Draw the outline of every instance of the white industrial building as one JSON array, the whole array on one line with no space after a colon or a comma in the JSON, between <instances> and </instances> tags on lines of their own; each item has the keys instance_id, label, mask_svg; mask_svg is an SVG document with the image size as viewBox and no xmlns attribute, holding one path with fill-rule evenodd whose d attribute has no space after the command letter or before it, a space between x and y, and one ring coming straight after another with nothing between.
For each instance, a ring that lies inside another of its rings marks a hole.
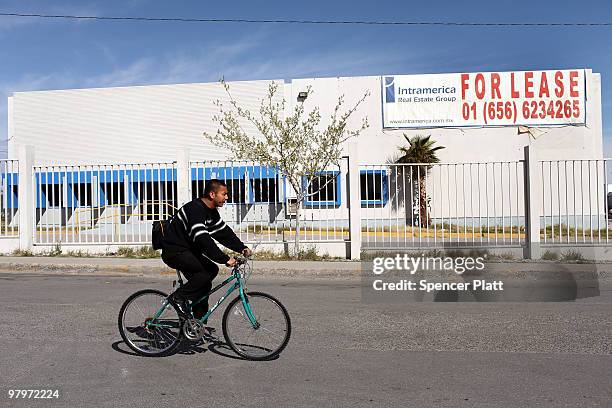
<instances>
[{"instance_id":1,"label":"white industrial building","mask_svg":"<svg viewBox=\"0 0 612 408\"><path fill-rule=\"evenodd\" d=\"M211 146L201 137L204 131L214 133L216 129L211 117L218 112L214 100L228 101L225 92L219 83L163 85L28 92L16 92L9 98L8 137L8 158L16 158L17 146L29 144L36 146L36 165L158 162L167 161L180 149L190 148L192 160L226 159L228 155ZM366 115L371 126L357 140L363 163L374 164L384 162L397 151L397 146L403 143L402 133L428 135L447 148L439 153L443 162L502 161L522 158L522 147L529 144L537 147L541 160L556 159L597 158L602 156L602 135L600 75L584 69L586 100L586 121L585 125L545 128L546 133L534 139L529 133L519 134L517 126L465 128L383 129L382 112L381 76L294 79L290 81L275 80L283 90L289 109L297 102L297 95L311 85L313 93L304 101L306 108L319 105L323 118L330 114L339 96L344 95L348 107L367 91L371 94L353 119L356 125ZM265 97L269 81L230 82L231 92L242 105L252 111L258 110L260 100Z\"/></svg>"},{"instance_id":2,"label":"white industrial building","mask_svg":"<svg viewBox=\"0 0 612 408\"><path fill-rule=\"evenodd\" d=\"M324 124L341 95L349 108L367 92L369 95L349 122L356 128L366 116L370 126L344 149L349 158L327 172L338 180L306 204L304 214L305 225L312 229L312 242L348 240L350 196L346 189L349 161L360 166L361 226L367 230L381 226L418 225L417 182L410 185L387 165L406 141L403 136L428 135L444 148L437 153L443 163L428 172L426 183L430 217L436 224L484 225L485 207L487 224L524 225L524 148L529 145L539 161L555 161L555 175L550 164L541 164L542 194L538 204L543 225L575 223L583 226L601 218L605 212L600 205L599 185L605 186L605 169L597 164L602 157L602 123L600 75L588 69L558 71L318 78L275 80L290 111L299 102L299 94L311 89L304 102L306 110L319 106ZM21 146L34 146L35 177L37 226L88 224L101 228L104 223L118 224L119 232L126 235L116 243L144 243L146 239L135 238L134 225L166 214L188 197L179 191L177 171L172 162L189 162L191 195L196 196L206 178L216 177L228 180L234 196L224 216L238 225L248 222L253 233L257 225L277 228L273 241L286 239L283 234L292 215L289 202L294 194L278 173L253 163L226 162L233 155L210 144L201 134L216 132L217 100L227 103L228 98L220 83L184 84L26 92L15 92L8 100L8 159L18 159ZM256 113L271 81L228 82L233 96L244 108ZM561 201L561 185L568 185L568 173L559 174L559 160L590 160L579 165L580 175L572 175L572 187L580 186L582 204ZM9 194L8 205L15 207L17 196ZM137 167L144 163L165 163L159 166ZM584 187L590 179L598 191ZM256 132L253 126L245 125L247 131Z\"/></svg>"}]
</instances>

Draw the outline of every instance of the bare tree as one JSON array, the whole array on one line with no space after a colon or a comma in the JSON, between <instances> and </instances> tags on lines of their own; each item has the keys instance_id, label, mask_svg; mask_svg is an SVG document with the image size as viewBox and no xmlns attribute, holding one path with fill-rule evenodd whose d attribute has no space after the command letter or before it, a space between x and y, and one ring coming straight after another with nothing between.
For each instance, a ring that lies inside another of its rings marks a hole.
<instances>
[{"instance_id":1,"label":"bare tree","mask_svg":"<svg viewBox=\"0 0 612 408\"><path fill-rule=\"evenodd\" d=\"M215 102L219 109L219 114L212 119L220 126L215 134L203 134L214 145L231 150L237 158L255 161L262 165L274 168L284 175L297 195L295 248L295 254L299 255L299 245L301 228L300 209L305 199L317 193L326 187L328 183L333 182L332 177L320 183L319 173L334 165L338 166L342 153L342 143L352 137L356 137L369 126L367 118L363 119L360 126L354 129L348 128L347 121L369 95L368 91L351 107L344 109L344 96L339 97L327 124L321 125L321 114L318 106L306 112L303 99L298 102L290 113L285 113L287 101L277 96L279 90L277 83L271 81L265 98L261 100L259 112L255 114L242 107L231 93L229 84L222 79L222 84L229 97L229 105L224 105L219 100ZM258 134L248 134L241 125L245 121L257 128ZM309 86L306 91L308 96L313 92Z\"/></svg>"}]
</instances>

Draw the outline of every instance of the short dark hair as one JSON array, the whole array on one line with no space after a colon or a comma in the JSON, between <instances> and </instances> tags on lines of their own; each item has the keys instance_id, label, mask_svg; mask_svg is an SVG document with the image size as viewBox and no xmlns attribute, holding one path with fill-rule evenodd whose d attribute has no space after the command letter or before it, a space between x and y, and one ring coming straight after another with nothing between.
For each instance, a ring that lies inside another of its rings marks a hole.
<instances>
[{"instance_id":1,"label":"short dark hair","mask_svg":"<svg viewBox=\"0 0 612 408\"><path fill-rule=\"evenodd\" d=\"M206 182L203 195L205 197L209 197L210 192L215 192L215 193L222 187L227 187L226 183L224 181L217 179L213 179L206 181Z\"/></svg>"}]
</instances>

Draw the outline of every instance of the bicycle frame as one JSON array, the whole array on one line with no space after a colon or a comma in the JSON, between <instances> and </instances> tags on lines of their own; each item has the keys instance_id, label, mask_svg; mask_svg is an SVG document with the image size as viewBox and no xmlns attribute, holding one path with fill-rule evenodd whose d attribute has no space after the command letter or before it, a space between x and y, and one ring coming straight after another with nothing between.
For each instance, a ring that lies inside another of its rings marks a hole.
<instances>
[{"instance_id":1,"label":"bicycle frame","mask_svg":"<svg viewBox=\"0 0 612 408\"><path fill-rule=\"evenodd\" d=\"M234 267L232 271L232 275L227 278L222 282L210 290L208 293L192 303L192 306L201 302L208 298L214 293L231 282L235 280L234 284L229 288L226 292L204 316L198 320L202 322L208 319L212 314L224 301L232 293L238 288L243 307L251 324L256 329L260 327L250 306L246 292L243 280L240 275L239 269L242 264ZM169 304L168 299L165 299L161 307L157 311L151 321L158 319ZM155 323L147 322L146 326L154 326L163 327L164 325Z\"/></svg>"}]
</instances>

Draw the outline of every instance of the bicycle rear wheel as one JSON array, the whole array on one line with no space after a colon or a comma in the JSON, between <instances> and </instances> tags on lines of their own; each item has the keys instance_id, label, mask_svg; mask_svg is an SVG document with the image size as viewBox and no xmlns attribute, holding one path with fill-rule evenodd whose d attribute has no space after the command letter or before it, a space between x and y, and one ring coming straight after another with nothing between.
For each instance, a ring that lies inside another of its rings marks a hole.
<instances>
[{"instance_id":1,"label":"bicycle rear wheel","mask_svg":"<svg viewBox=\"0 0 612 408\"><path fill-rule=\"evenodd\" d=\"M118 325L121 336L126 344L139 355L148 356L160 356L170 354L179 344L181 340L181 331L182 321L176 308L168 303L161 314L155 319L156 314L166 300L168 295L160 291L151 289L146 289L135 293L128 298L121 307L118 318Z\"/></svg>"},{"instance_id":2,"label":"bicycle rear wheel","mask_svg":"<svg viewBox=\"0 0 612 408\"><path fill-rule=\"evenodd\" d=\"M267 294L259 292L249 292L246 296L248 304L257 322L254 328L249 318L240 296L231 301L224 313L222 325L224 336L228 344L238 355L251 360L265 360L273 358L279 354L287 345L291 334L291 324L289 314L283 305L275 298Z\"/></svg>"}]
</instances>

